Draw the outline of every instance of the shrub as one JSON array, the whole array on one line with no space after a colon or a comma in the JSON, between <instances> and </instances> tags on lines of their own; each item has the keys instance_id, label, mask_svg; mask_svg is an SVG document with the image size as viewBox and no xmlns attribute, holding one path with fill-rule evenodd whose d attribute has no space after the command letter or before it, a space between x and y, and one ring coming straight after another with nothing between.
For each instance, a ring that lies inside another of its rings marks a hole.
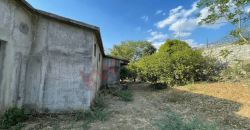
<instances>
[{"instance_id":1,"label":"shrub","mask_svg":"<svg viewBox=\"0 0 250 130\"><path fill-rule=\"evenodd\" d=\"M14 107L13 107L7 110L4 114L4 115L1 116L0 125L0 129L8 129L12 126L18 124L20 122L24 121L28 119L28 115L24 114L24 113L23 109L21 109L16 106Z\"/></svg>"},{"instance_id":2,"label":"shrub","mask_svg":"<svg viewBox=\"0 0 250 130\"><path fill-rule=\"evenodd\" d=\"M197 81L198 79L204 75L204 71L206 71L208 75L212 75L214 72L216 68L215 63L216 59L214 58L209 58L208 56L204 57L200 54L202 54L202 50L197 50L195 51L191 49L188 44L182 41L176 40L169 40L169 39L160 47L159 52L153 54L149 56L144 57L139 60L137 64L138 70L139 75L141 75L146 78L147 81L154 83L158 82L163 83L161 82L166 82L167 86L174 86L174 84L182 85L191 82Z\"/></svg>"}]
</instances>

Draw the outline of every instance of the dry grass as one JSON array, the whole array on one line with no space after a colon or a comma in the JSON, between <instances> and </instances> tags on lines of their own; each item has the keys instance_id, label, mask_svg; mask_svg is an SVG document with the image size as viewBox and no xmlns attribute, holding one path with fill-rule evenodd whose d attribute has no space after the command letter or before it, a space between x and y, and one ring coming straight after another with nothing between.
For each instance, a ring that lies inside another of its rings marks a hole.
<instances>
[{"instance_id":1,"label":"dry grass","mask_svg":"<svg viewBox=\"0 0 250 130\"><path fill-rule=\"evenodd\" d=\"M174 88L180 90L188 91L194 93L212 96L214 97L221 98L232 101L242 103L243 105L240 110L240 111L237 112L237 114L242 116L249 117L250 119L250 87L243 87L247 85L245 85L241 83L198 83L192 85L196 88L194 89L190 89L190 85L184 86L178 86L180 87L175 86Z\"/></svg>"}]
</instances>

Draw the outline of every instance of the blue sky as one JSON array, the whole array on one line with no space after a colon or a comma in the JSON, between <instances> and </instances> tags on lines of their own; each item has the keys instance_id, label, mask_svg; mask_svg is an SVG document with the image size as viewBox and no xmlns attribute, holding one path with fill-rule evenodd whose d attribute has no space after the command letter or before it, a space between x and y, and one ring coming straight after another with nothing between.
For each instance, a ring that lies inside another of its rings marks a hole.
<instances>
[{"instance_id":1,"label":"blue sky","mask_svg":"<svg viewBox=\"0 0 250 130\"><path fill-rule=\"evenodd\" d=\"M114 44L118 45L125 40L131 40L135 41L140 40L146 40L152 43L157 48L165 42L169 38L173 38L173 33L181 34L181 39L187 42L192 47L206 43L208 37L208 42L213 42L218 40L227 34L229 30L233 29L232 25L228 24L214 24L216 25L197 27L199 19L195 17L195 14L202 12L207 15L207 9L197 9L196 4L197 0L25 0L28 2L35 8L41 10L79 21L99 27L101 31L102 39L105 48L112 48ZM220 22L225 20L221 19Z\"/></svg>"}]
</instances>

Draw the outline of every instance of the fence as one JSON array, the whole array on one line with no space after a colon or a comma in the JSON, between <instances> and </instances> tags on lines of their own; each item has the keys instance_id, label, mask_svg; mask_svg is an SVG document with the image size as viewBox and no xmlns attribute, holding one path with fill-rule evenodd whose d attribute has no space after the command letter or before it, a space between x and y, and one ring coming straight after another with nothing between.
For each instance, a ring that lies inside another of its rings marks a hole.
<instances>
[{"instance_id":1,"label":"fence","mask_svg":"<svg viewBox=\"0 0 250 130\"><path fill-rule=\"evenodd\" d=\"M227 35L223 37L217 41L205 44L200 44L199 46L195 47L192 48L199 49L204 49L216 46L225 44L230 43L235 43L243 38L239 37L241 36L235 37L234 37L230 35ZM250 25L246 25L242 27L242 35L247 38L250 38Z\"/></svg>"}]
</instances>

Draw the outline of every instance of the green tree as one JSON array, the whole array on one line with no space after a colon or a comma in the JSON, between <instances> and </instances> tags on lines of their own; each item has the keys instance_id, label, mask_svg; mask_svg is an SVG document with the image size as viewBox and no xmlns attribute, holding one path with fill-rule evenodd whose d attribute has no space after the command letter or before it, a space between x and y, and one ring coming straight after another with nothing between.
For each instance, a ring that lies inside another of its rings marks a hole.
<instances>
[{"instance_id":1,"label":"green tree","mask_svg":"<svg viewBox=\"0 0 250 130\"><path fill-rule=\"evenodd\" d=\"M157 49L151 44L148 44L144 50L143 51L143 56L147 56L151 55L156 52Z\"/></svg>"},{"instance_id":2,"label":"green tree","mask_svg":"<svg viewBox=\"0 0 250 130\"><path fill-rule=\"evenodd\" d=\"M178 51L180 51L185 48L190 48L190 47L186 42L174 39L173 40L171 39L167 39L165 43L161 46L160 45L159 52L164 52L162 51L170 53L170 55L175 52Z\"/></svg>"},{"instance_id":3,"label":"green tree","mask_svg":"<svg viewBox=\"0 0 250 130\"><path fill-rule=\"evenodd\" d=\"M201 19L201 21L197 24L200 26L204 24L216 24L216 20L217 21L222 18L225 18L228 23L235 27L235 30L232 30L229 34L235 37L239 36L243 39L238 42L239 45L242 45L249 42L249 41L246 37L242 35L242 21L245 22L248 20L249 20L249 15L245 12L245 8L250 2L250 0L201 0L197 3L197 7L200 8L208 8L209 15L205 18ZM196 15L198 16L196 17L203 17L201 13L200 13ZM237 25L238 23L238 27Z\"/></svg>"},{"instance_id":4,"label":"green tree","mask_svg":"<svg viewBox=\"0 0 250 130\"><path fill-rule=\"evenodd\" d=\"M150 42L146 41L134 41L126 40L128 41L123 41L122 40L121 45L114 45L112 49L110 49L110 53L107 54L113 56L120 58L128 59L134 61L138 61L143 55L143 51L147 46L151 44Z\"/></svg>"},{"instance_id":5,"label":"green tree","mask_svg":"<svg viewBox=\"0 0 250 130\"><path fill-rule=\"evenodd\" d=\"M168 86L172 86L175 84L181 85L199 80L201 80L200 77L204 75L204 71L207 71L207 74L212 74L214 66L215 66L215 60L207 57L203 58L201 54L203 50L192 50L190 46L185 42L178 40L167 40L166 43L161 46L159 52L153 54L149 56L146 56L142 58L138 61L137 66L138 74L143 76L149 81L153 83L160 82L167 83Z\"/></svg>"}]
</instances>

